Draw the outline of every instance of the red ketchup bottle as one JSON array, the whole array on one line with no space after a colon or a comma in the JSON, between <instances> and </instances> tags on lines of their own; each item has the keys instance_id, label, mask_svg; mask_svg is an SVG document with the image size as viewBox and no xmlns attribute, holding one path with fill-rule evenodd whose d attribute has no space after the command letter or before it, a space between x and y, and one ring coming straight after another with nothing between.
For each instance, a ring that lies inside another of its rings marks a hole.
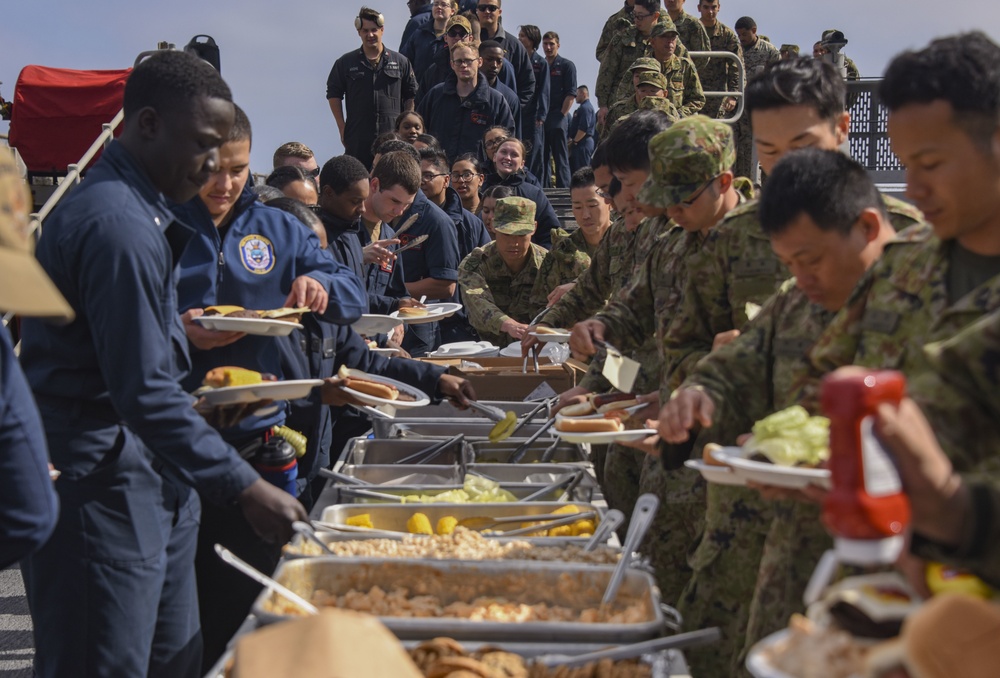
<instances>
[{"instance_id":1,"label":"red ketchup bottle","mask_svg":"<svg viewBox=\"0 0 1000 678\"><path fill-rule=\"evenodd\" d=\"M875 371L854 367L839 369L825 378L822 385L822 409L830 421L830 467L832 475L832 490L824 500L822 521L834 538L838 561L861 565L890 564L896 560L904 544L904 531L910 521L910 505L891 457L876 438L873 429L877 408L882 403L899 404L905 393L906 382L902 374L894 371Z\"/></svg>"}]
</instances>

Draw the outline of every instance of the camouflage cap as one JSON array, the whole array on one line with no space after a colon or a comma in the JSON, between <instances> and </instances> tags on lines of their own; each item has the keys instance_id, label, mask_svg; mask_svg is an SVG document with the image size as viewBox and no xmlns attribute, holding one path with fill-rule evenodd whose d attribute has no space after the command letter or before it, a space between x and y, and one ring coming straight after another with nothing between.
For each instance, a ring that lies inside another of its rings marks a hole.
<instances>
[{"instance_id":1,"label":"camouflage cap","mask_svg":"<svg viewBox=\"0 0 1000 678\"><path fill-rule=\"evenodd\" d=\"M493 228L497 232L509 235L532 235L535 230L535 218L536 206L534 202L526 198L520 197L508 197L496 201L494 212Z\"/></svg>"},{"instance_id":2,"label":"camouflage cap","mask_svg":"<svg viewBox=\"0 0 1000 678\"><path fill-rule=\"evenodd\" d=\"M649 143L650 175L636 196L639 202L656 208L668 208L685 200L707 182L732 168L736 158L732 129L727 123L700 115L683 118L663 132L656 135Z\"/></svg>"},{"instance_id":3,"label":"camouflage cap","mask_svg":"<svg viewBox=\"0 0 1000 678\"><path fill-rule=\"evenodd\" d=\"M656 24L653 25L650 33L650 37L660 37L666 35L679 33L674 23L666 13L664 13Z\"/></svg>"},{"instance_id":4,"label":"camouflage cap","mask_svg":"<svg viewBox=\"0 0 1000 678\"><path fill-rule=\"evenodd\" d=\"M630 72L638 70L646 70L658 72L662 71L661 63L656 59L652 57L642 57L635 60L629 68Z\"/></svg>"},{"instance_id":5,"label":"camouflage cap","mask_svg":"<svg viewBox=\"0 0 1000 678\"><path fill-rule=\"evenodd\" d=\"M788 52L795 55L800 55L800 46L793 44L782 44L779 51L782 52Z\"/></svg>"},{"instance_id":6,"label":"camouflage cap","mask_svg":"<svg viewBox=\"0 0 1000 678\"><path fill-rule=\"evenodd\" d=\"M444 33L447 33L452 27L457 26L462 27L468 34L472 34L472 28L470 22L466 17L457 14L449 18L445 25Z\"/></svg>"},{"instance_id":7,"label":"camouflage cap","mask_svg":"<svg viewBox=\"0 0 1000 678\"><path fill-rule=\"evenodd\" d=\"M658 72L646 72L639 76L636 86L647 85L653 85L662 90L666 90L668 86L665 76L662 73Z\"/></svg>"}]
</instances>

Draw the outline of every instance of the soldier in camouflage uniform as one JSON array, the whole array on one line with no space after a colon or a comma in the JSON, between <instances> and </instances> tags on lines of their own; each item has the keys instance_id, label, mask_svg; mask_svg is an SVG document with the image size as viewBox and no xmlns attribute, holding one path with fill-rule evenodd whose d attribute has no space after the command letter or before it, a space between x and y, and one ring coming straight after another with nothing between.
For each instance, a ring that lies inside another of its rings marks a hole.
<instances>
[{"instance_id":1,"label":"soldier in camouflage uniform","mask_svg":"<svg viewBox=\"0 0 1000 678\"><path fill-rule=\"evenodd\" d=\"M894 234L881 198L862 167L837 151L808 149L793 153L777 165L760 205L760 214L772 246L802 278L785 281L734 341L715 351L699 363L662 410L659 429L666 441L681 443L698 421L717 425L702 432L695 447L710 442L733 445L738 434L749 431L753 422L796 403L796 388L807 368L806 354ZM725 629L723 643L706 652L691 651L688 658L696 675L737 675L758 564L773 516L795 508L794 502L766 502L746 488L710 485L706 530L690 561L694 572L678 605L689 628L720 625ZM827 539L791 538L801 560L817 561L827 546ZM784 615L800 610L805 582L791 578L787 583L789 594ZM826 262L815 267L802 264L815 260Z\"/></svg>"},{"instance_id":2,"label":"soldier in camouflage uniform","mask_svg":"<svg viewBox=\"0 0 1000 678\"><path fill-rule=\"evenodd\" d=\"M685 12L683 8L686 0L664 0L668 15L675 25L679 35L681 45L688 51L711 51L711 44L705 28L697 18ZM702 57L692 59L700 75L702 70L708 64L709 60Z\"/></svg>"},{"instance_id":3,"label":"soldier in camouflage uniform","mask_svg":"<svg viewBox=\"0 0 1000 678\"><path fill-rule=\"evenodd\" d=\"M547 250L529 241L536 228L534 202L525 198L511 197L498 200L494 212L494 229L498 239L474 250L460 263L458 279L463 301L471 323L483 339L502 346L523 336L526 325L542 308L532 302L531 295L537 275L547 255Z\"/></svg>"},{"instance_id":4,"label":"soldier in camouflage uniform","mask_svg":"<svg viewBox=\"0 0 1000 678\"><path fill-rule=\"evenodd\" d=\"M599 63L603 60L603 56L615 35L622 31L634 26L634 21L632 17L634 4L634 0L625 0L624 5L619 11L609 17L603 28L595 50L595 56Z\"/></svg>"},{"instance_id":5,"label":"soldier in camouflage uniform","mask_svg":"<svg viewBox=\"0 0 1000 678\"><path fill-rule=\"evenodd\" d=\"M728 51L742 58L742 50L737 36L734 31L720 22L717 17L720 5L718 0L700 0L698 7L701 14L701 21L709 37L712 51ZM733 61L723 58L710 59L706 67L699 70L702 86L705 92L737 91L741 89L738 69ZM710 117L719 117L722 111L724 98L710 96L701 112Z\"/></svg>"},{"instance_id":6,"label":"soldier in camouflage uniform","mask_svg":"<svg viewBox=\"0 0 1000 678\"><path fill-rule=\"evenodd\" d=\"M658 22L651 31L651 42L654 58L660 62L660 69L667 83L667 96L676 108L681 117L694 115L702 109L706 101L695 65L689 58L680 56L676 52L678 32L665 22Z\"/></svg>"},{"instance_id":7,"label":"soldier in camouflage uniform","mask_svg":"<svg viewBox=\"0 0 1000 678\"><path fill-rule=\"evenodd\" d=\"M662 73L661 63L652 56L647 56L636 59L629 67L628 71L616 87L613 102L617 103L623 100L634 97L639 78L648 73Z\"/></svg>"},{"instance_id":8,"label":"soldier in camouflage uniform","mask_svg":"<svg viewBox=\"0 0 1000 678\"><path fill-rule=\"evenodd\" d=\"M736 22L735 27L743 52L743 60L747 82L759 74L770 64L780 60L780 53L774 46L757 35L757 25L751 17L743 16ZM756 167L752 167L753 141L749 118L745 113L734 125L734 132L737 148L737 162L735 166L737 175L756 179Z\"/></svg>"},{"instance_id":9,"label":"soldier in camouflage uniform","mask_svg":"<svg viewBox=\"0 0 1000 678\"><path fill-rule=\"evenodd\" d=\"M670 117L671 121L676 121L680 117L672 102L667 97L666 87L667 83L661 72L644 71L636 79L636 89L633 96L618 102L612 106L607 116L603 139L607 138L610 133L625 119L633 113L641 109L650 110L661 110Z\"/></svg>"},{"instance_id":10,"label":"soldier in camouflage uniform","mask_svg":"<svg viewBox=\"0 0 1000 678\"><path fill-rule=\"evenodd\" d=\"M638 58L652 55L652 49L649 43L649 33L660 16L659 7L659 0L636 0L636 6L633 11L635 25L614 35L604 54L599 70L595 88L595 95L598 101L598 122L603 123L611 106L616 101L615 96L617 88L624 77L628 77L628 67Z\"/></svg>"},{"instance_id":11,"label":"soldier in camouflage uniform","mask_svg":"<svg viewBox=\"0 0 1000 678\"><path fill-rule=\"evenodd\" d=\"M780 57L782 60L799 57L800 53L800 46L793 44L782 44L779 50Z\"/></svg>"},{"instance_id":12,"label":"soldier in camouflage uniform","mask_svg":"<svg viewBox=\"0 0 1000 678\"><path fill-rule=\"evenodd\" d=\"M621 349L632 354L644 366L647 377L636 382L635 392L656 394L660 379L662 332L677 302L687 257L701 246L705 236L720 216L740 202L742 198L734 189L730 168L734 159L731 131L727 124L699 116L683 119L652 139L649 145L651 172L637 198L646 213L661 212L648 220L658 224L659 235L627 287L614 297L596 317L575 326L571 345L575 352L593 354L592 339L606 338ZM625 480L632 495L652 491L661 497L661 507L642 551L651 557L660 589L666 600L675 600L689 577L684 556L696 537L704 510L703 483L669 476L656 463L648 463L640 451L615 447L609 455L605 471L607 484L611 486L616 473ZM681 225L671 227L671 216Z\"/></svg>"}]
</instances>

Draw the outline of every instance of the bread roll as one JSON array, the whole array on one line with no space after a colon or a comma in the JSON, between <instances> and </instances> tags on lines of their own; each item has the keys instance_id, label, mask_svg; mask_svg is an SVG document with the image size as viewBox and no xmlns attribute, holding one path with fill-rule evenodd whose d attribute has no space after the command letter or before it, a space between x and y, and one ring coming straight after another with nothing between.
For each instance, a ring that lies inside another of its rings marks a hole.
<instances>
[{"instance_id":1,"label":"bread roll","mask_svg":"<svg viewBox=\"0 0 1000 678\"><path fill-rule=\"evenodd\" d=\"M591 433L622 432L624 428L620 420L616 417L588 418L573 418L563 417L558 420L555 426L558 431L577 433Z\"/></svg>"},{"instance_id":2,"label":"bread roll","mask_svg":"<svg viewBox=\"0 0 1000 678\"><path fill-rule=\"evenodd\" d=\"M400 317L420 317L427 316L429 311L425 308L411 307L399 307L397 314Z\"/></svg>"}]
</instances>

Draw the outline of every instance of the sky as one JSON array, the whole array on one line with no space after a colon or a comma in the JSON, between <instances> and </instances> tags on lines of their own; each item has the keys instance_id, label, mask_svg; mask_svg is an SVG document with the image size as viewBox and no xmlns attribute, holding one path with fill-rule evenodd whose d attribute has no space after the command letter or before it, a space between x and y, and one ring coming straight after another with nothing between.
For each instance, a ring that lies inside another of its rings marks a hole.
<instances>
[{"instance_id":1,"label":"sky","mask_svg":"<svg viewBox=\"0 0 1000 678\"><path fill-rule=\"evenodd\" d=\"M254 172L269 173L273 149L287 141L298 140L312 147L321 163L343 151L325 95L325 82L336 58L361 46L352 22L361 4L346 0L298 0L294 2L174 0L168 3L131 0L5 0L0 25L0 96L12 100L19 71L27 64L79 69L117 69L131 66L138 54L166 40L181 47L197 34L210 34L220 46L222 74L233 90L235 100L248 112L254 131L251 165ZM840 28L850 41L844 52L855 60L863 77L878 77L894 54L906 49L921 47L934 37L991 26L993 39L1000 41L1000 4L994 0L972 0L949 7L927 0L844 0L823 3L804 0L723 0L719 19L731 27L740 16L750 15L774 44L796 43L807 51L825 29ZM503 25L516 35L518 25L529 23L561 36L561 55L577 63L579 82L594 87L598 66L593 50L606 18L621 7L621 0L504 0ZM385 45L395 50L409 14L404 0L368 0L386 16ZM697 16L696 0L687 0L685 10ZM8 123L0 122L0 133L7 133Z\"/></svg>"}]
</instances>

